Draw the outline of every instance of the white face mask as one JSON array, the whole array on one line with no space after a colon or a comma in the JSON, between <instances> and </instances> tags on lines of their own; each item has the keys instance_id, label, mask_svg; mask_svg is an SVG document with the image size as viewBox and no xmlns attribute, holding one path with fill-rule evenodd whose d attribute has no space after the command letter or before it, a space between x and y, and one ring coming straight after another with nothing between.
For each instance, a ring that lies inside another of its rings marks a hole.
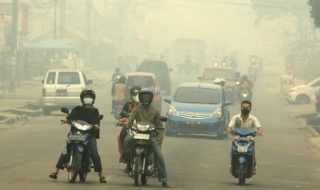
<instances>
[{"instance_id":1,"label":"white face mask","mask_svg":"<svg viewBox=\"0 0 320 190\"><path fill-rule=\"evenodd\" d=\"M139 103L139 99L138 95L134 96L133 95L132 100L135 101L137 103Z\"/></svg>"},{"instance_id":2,"label":"white face mask","mask_svg":"<svg viewBox=\"0 0 320 190\"><path fill-rule=\"evenodd\" d=\"M92 104L93 103L93 99L91 98L84 98L84 104Z\"/></svg>"}]
</instances>

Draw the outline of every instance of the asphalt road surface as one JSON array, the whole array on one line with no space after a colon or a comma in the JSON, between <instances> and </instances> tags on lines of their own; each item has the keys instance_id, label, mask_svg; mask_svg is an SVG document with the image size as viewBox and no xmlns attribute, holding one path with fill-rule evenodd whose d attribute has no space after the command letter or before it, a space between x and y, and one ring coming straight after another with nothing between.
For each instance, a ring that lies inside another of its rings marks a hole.
<instances>
[{"instance_id":1,"label":"asphalt road surface","mask_svg":"<svg viewBox=\"0 0 320 190\"><path fill-rule=\"evenodd\" d=\"M320 189L320 164L318 154L311 149L312 145L308 141L306 133L290 121L289 115L274 95L264 89L263 84L258 81L254 90L253 106L251 114L255 115L263 126L264 136L256 138L256 153L258 169L256 175L246 181L246 185L238 186L238 180L229 173L230 151L232 137L219 141L215 136L199 135L180 135L176 137L165 137L163 145L163 152L168 174L168 182L172 185L172 189L192 189L196 190L213 189L268 189ZM123 172L125 165L118 163L119 156L116 137L121 128L114 128L116 121L110 114L111 109L110 87L97 91L97 100L95 105L105 117L101 124L101 139L97 141L103 168L103 172L107 179L108 184L101 184L96 172L89 173L86 182L77 181L73 184L68 183L66 170L60 172L56 181L47 177L52 171L65 144L66 136L70 129L65 125L60 125L60 120L66 115L54 111L51 116L46 116L35 118L23 125L14 125L10 129L0 130L0 148L1 152L0 161L0 189L75 189L146 189L157 189L162 188L156 178L150 178L146 186L135 187L133 179ZM193 74L186 76L173 72L173 91L180 82L196 82L198 74ZM230 106L231 115L239 114L241 105ZM163 116L168 108L168 104L163 102Z\"/></svg>"}]
</instances>

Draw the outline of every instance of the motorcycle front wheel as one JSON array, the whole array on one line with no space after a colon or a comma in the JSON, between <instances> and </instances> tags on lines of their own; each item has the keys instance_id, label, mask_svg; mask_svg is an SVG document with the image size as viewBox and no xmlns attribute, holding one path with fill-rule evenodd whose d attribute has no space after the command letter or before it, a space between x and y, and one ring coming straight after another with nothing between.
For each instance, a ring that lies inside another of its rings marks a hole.
<instances>
[{"instance_id":1,"label":"motorcycle front wheel","mask_svg":"<svg viewBox=\"0 0 320 190\"><path fill-rule=\"evenodd\" d=\"M82 157L82 153L77 152L73 155L72 160L71 167L68 174L68 179L69 183L74 183L79 173L81 166Z\"/></svg>"},{"instance_id":2,"label":"motorcycle front wheel","mask_svg":"<svg viewBox=\"0 0 320 190\"><path fill-rule=\"evenodd\" d=\"M244 168L244 164L240 164L239 167L238 171L239 173L239 185L244 185L245 183L245 175Z\"/></svg>"},{"instance_id":3,"label":"motorcycle front wheel","mask_svg":"<svg viewBox=\"0 0 320 190\"><path fill-rule=\"evenodd\" d=\"M139 186L140 185L140 181L142 172L143 156L144 155L139 155L141 156L136 156L135 159L134 177L135 186Z\"/></svg>"}]
</instances>

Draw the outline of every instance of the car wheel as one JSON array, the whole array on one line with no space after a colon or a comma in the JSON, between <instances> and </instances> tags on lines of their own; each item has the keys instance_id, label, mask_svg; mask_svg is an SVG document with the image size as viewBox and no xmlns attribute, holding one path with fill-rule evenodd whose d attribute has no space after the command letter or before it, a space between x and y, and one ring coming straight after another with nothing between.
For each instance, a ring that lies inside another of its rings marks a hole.
<instances>
[{"instance_id":1,"label":"car wheel","mask_svg":"<svg viewBox=\"0 0 320 190\"><path fill-rule=\"evenodd\" d=\"M43 107L45 108L42 108L43 115L50 115L51 114L51 110L49 108Z\"/></svg>"},{"instance_id":2,"label":"car wheel","mask_svg":"<svg viewBox=\"0 0 320 190\"><path fill-rule=\"evenodd\" d=\"M304 94L297 96L295 103L300 104L305 104L310 103L310 100L308 96Z\"/></svg>"},{"instance_id":3,"label":"car wheel","mask_svg":"<svg viewBox=\"0 0 320 190\"><path fill-rule=\"evenodd\" d=\"M217 137L219 140L223 140L225 138L225 134L223 133L221 133L217 135Z\"/></svg>"}]
</instances>

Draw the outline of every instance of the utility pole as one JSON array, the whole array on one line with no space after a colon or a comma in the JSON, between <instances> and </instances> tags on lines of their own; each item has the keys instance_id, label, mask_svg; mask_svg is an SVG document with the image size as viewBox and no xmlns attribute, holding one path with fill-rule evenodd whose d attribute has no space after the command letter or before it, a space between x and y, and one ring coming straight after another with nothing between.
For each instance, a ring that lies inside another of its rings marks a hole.
<instances>
[{"instance_id":1,"label":"utility pole","mask_svg":"<svg viewBox=\"0 0 320 190\"><path fill-rule=\"evenodd\" d=\"M61 13L60 17L61 15L60 24L60 35L61 37L65 37L65 33L66 19L66 0L62 0L61 2L60 0L61 6Z\"/></svg>"},{"instance_id":2,"label":"utility pole","mask_svg":"<svg viewBox=\"0 0 320 190\"><path fill-rule=\"evenodd\" d=\"M90 56L89 47L91 40L91 8L92 10L91 4L92 4L91 0L86 0L86 23L85 28L87 40L87 47L88 47L86 59L87 65L90 65Z\"/></svg>"},{"instance_id":3,"label":"utility pole","mask_svg":"<svg viewBox=\"0 0 320 190\"><path fill-rule=\"evenodd\" d=\"M13 72L14 65L16 65L16 58L17 54L16 53L17 43L17 39L18 15L18 0L13 0L12 5L12 11L11 30L11 46L10 53L11 57L10 68L10 72L9 77L10 75L9 82L9 92L14 92L15 90L15 75Z\"/></svg>"},{"instance_id":4,"label":"utility pole","mask_svg":"<svg viewBox=\"0 0 320 190\"><path fill-rule=\"evenodd\" d=\"M56 14L57 4L57 0L55 0L54 14L54 39L56 39Z\"/></svg>"}]
</instances>

